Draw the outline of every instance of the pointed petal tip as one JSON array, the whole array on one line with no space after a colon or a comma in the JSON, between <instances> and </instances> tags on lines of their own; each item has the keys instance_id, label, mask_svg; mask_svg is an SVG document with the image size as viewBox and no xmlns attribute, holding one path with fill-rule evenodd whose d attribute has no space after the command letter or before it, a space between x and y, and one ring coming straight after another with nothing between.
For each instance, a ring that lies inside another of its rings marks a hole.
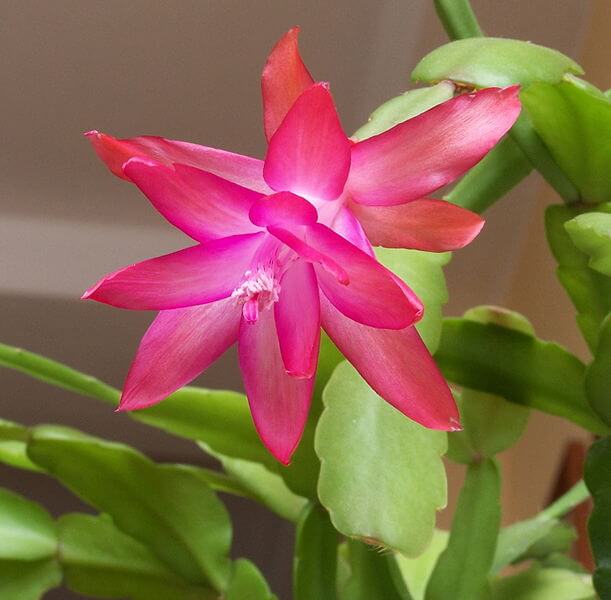
<instances>
[{"instance_id":1,"label":"pointed petal tip","mask_svg":"<svg viewBox=\"0 0 611 600\"><path fill-rule=\"evenodd\" d=\"M98 138L102 135L101 134L98 130L93 129L88 131L87 131L82 134L84 137L89 138L94 137Z\"/></svg>"},{"instance_id":2,"label":"pointed petal tip","mask_svg":"<svg viewBox=\"0 0 611 600\"><path fill-rule=\"evenodd\" d=\"M459 420L453 417L451 418L450 419L450 427L447 431L454 432L462 431L463 428Z\"/></svg>"}]
</instances>

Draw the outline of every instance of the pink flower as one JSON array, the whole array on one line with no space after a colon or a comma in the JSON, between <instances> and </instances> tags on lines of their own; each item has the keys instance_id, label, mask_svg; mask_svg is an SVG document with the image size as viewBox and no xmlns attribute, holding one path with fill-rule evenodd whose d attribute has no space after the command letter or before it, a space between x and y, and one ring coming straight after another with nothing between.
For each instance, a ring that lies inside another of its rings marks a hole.
<instances>
[{"instance_id":1,"label":"pink flower","mask_svg":"<svg viewBox=\"0 0 611 600\"><path fill-rule=\"evenodd\" d=\"M375 137L354 144L343 131L327 84L314 82L298 54L296 27L281 39L270 54L262 75L265 132L270 144L264 161L189 143L148 136L122 140L93 131L86 134L112 172L138 186L157 210L171 223L196 240L197 245L122 269L105 277L82 296L123 308L161 311L142 340L124 386L120 410L133 410L153 405L198 376L237 340L239 360L255 426L266 446L279 461L288 464L302 434L307 419L316 368L321 325L374 390L404 414L429 428L452 430L459 428L458 413L450 391L413 325L422 315L422 304L406 284L375 260L371 244L436 251L454 250L468 244L484 225L476 214L442 201L422 197L453 180L477 163L510 128L520 111L516 88L490 89L454 98Z\"/></svg>"}]
</instances>

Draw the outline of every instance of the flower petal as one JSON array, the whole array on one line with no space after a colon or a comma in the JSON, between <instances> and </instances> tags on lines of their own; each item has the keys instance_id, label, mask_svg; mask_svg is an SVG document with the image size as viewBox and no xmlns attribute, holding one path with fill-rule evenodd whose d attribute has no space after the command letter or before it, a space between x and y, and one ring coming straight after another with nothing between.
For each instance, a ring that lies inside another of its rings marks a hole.
<instances>
[{"instance_id":1,"label":"flower petal","mask_svg":"<svg viewBox=\"0 0 611 600\"><path fill-rule=\"evenodd\" d=\"M261 232L224 238L188 248L163 256L147 260L124 268L106 276L83 295L83 299L91 299L122 308L142 310L163 310L203 304L225 298L238 286L244 273L249 267L253 254L266 235Z\"/></svg>"},{"instance_id":2,"label":"flower petal","mask_svg":"<svg viewBox=\"0 0 611 600\"><path fill-rule=\"evenodd\" d=\"M247 323L243 318L240 325L238 348L240 366L255 426L264 444L281 463L288 464L299 442L306 423L312 394L314 379L292 377L286 372L281 355L273 312L269 310L263 310L255 323Z\"/></svg>"},{"instance_id":3,"label":"flower petal","mask_svg":"<svg viewBox=\"0 0 611 600\"><path fill-rule=\"evenodd\" d=\"M89 139L98 155L113 173L119 177L129 181L129 177L123 172L123 165L132 157L150 158L168 166L177 163L198 168L255 191L265 194L272 193L263 178L263 161L250 157L186 142L165 139L160 137L144 136L126 139L121 139L93 130L84 134Z\"/></svg>"},{"instance_id":4,"label":"flower petal","mask_svg":"<svg viewBox=\"0 0 611 600\"><path fill-rule=\"evenodd\" d=\"M237 339L240 316L240 309L231 298L205 305L160 312L143 337L125 383L119 409L124 411L144 408L156 404L181 387L189 383L225 352Z\"/></svg>"},{"instance_id":5,"label":"flower petal","mask_svg":"<svg viewBox=\"0 0 611 600\"><path fill-rule=\"evenodd\" d=\"M408 248L434 252L452 251L464 247L474 239L483 227L485 221L475 213L448 202L432 199L422 199L395 206L367 206L355 204L350 208L359 220L372 244L392 248Z\"/></svg>"},{"instance_id":6,"label":"flower petal","mask_svg":"<svg viewBox=\"0 0 611 600\"><path fill-rule=\"evenodd\" d=\"M321 308L322 326L339 349L354 366L376 393L405 415L428 428L452 431L460 429L459 415L455 402L446 382L414 327L409 327L399 330L379 329L365 326L345 317L321 296Z\"/></svg>"},{"instance_id":7,"label":"flower petal","mask_svg":"<svg viewBox=\"0 0 611 600\"><path fill-rule=\"evenodd\" d=\"M301 94L289 111L270 141L263 171L266 182L276 191L290 191L309 199L333 200L341 195L350 167L350 143L342 129L330 92L325 84L315 84Z\"/></svg>"},{"instance_id":8,"label":"flower petal","mask_svg":"<svg viewBox=\"0 0 611 600\"><path fill-rule=\"evenodd\" d=\"M320 319L319 294L316 276L312 265L302 260L297 260L286 272L281 281L281 288L279 300L275 305L275 318L281 354L286 371L293 376L310 378L314 376L316 370L320 337Z\"/></svg>"},{"instance_id":9,"label":"flower petal","mask_svg":"<svg viewBox=\"0 0 611 600\"><path fill-rule=\"evenodd\" d=\"M298 225L315 223L317 220L317 212L313 205L306 200L290 192L279 192L269 196L262 197L254 202L250 210L249 216L252 223L261 227L272 226L281 226L285 224Z\"/></svg>"},{"instance_id":10,"label":"flower petal","mask_svg":"<svg viewBox=\"0 0 611 600\"><path fill-rule=\"evenodd\" d=\"M261 81L264 111L264 124L266 137L269 141L295 101L314 81L303 62L299 53L298 44L299 27L293 27L278 41L272 50L263 69Z\"/></svg>"},{"instance_id":11,"label":"flower petal","mask_svg":"<svg viewBox=\"0 0 611 600\"><path fill-rule=\"evenodd\" d=\"M124 172L148 198L156 209L171 223L195 239L201 242L233 235L258 231L247 216L252 203L262 195L197 168L176 164L173 169L150 159L133 157L124 166Z\"/></svg>"},{"instance_id":12,"label":"flower petal","mask_svg":"<svg viewBox=\"0 0 611 600\"><path fill-rule=\"evenodd\" d=\"M368 205L395 205L420 198L452 181L479 162L510 128L518 117L520 110L517 86L506 88L490 88L456 97L394 127L388 131L355 144L352 148L352 162L347 187L356 202Z\"/></svg>"},{"instance_id":13,"label":"flower petal","mask_svg":"<svg viewBox=\"0 0 611 600\"><path fill-rule=\"evenodd\" d=\"M345 269L349 278L349 284L344 286L322 269L315 265L320 288L334 306L351 319L370 326L389 329L402 329L412 324L422 316L423 308L419 300L403 282L398 283L398 278L377 261L325 226L318 224L306 228L306 243L322 254L328 256Z\"/></svg>"},{"instance_id":14,"label":"flower petal","mask_svg":"<svg viewBox=\"0 0 611 600\"><path fill-rule=\"evenodd\" d=\"M367 254L375 258L375 254L371 244L361 224L350 209L346 206L342 206L333 221L331 227L334 231Z\"/></svg>"}]
</instances>

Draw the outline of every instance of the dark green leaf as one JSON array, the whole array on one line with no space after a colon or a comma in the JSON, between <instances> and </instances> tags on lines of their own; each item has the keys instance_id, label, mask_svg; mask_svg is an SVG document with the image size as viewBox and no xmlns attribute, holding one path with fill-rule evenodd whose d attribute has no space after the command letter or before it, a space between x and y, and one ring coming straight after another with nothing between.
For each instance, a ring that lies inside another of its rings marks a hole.
<instances>
[{"instance_id":1,"label":"dark green leaf","mask_svg":"<svg viewBox=\"0 0 611 600\"><path fill-rule=\"evenodd\" d=\"M464 319L453 318L444 320L442 336L436 359L444 374L449 380L472 389L494 394L516 403L569 419L594 433L604 433L608 430L587 404L582 384L585 368L581 361L557 344L540 340L530 335L493 324L483 324Z\"/></svg>"},{"instance_id":2,"label":"dark green leaf","mask_svg":"<svg viewBox=\"0 0 611 600\"><path fill-rule=\"evenodd\" d=\"M588 366L585 376L585 387L588 401L591 407L607 425L611 426L611 312L603 322L600 331L598 343L595 356L593 362Z\"/></svg>"},{"instance_id":3,"label":"dark green leaf","mask_svg":"<svg viewBox=\"0 0 611 600\"><path fill-rule=\"evenodd\" d=\"M492 566L501 518L500 497L500 476L496 463L489 458L477 463L469 464L465 483L460 494L447 546L439 558L431 576L425 595L426 600L475 600L488 597L488 574Z\"/></svg>"},{"instance_id":4,"label":"dark green leaf","mask_svg":"<svg viewBox=\"0 0 611 600\"><path fill-rule=\"evenodd\" d=\"M305 508L298 523L296 538L293 574L293 594L294 600L336 600L336 579L338 534L330 522L328 514L319 504L312 503Z\"/></svg>"},{"instance_id":5,"label":"dark green leaf","mask_svg":"<svg viewBox=\"0 0 611 600\"><path fill-rule=\"evenodd\" d=\"M566 73L583 73L581 67L568 57L554 50L524 41L489 37L458 40L444 45L432 51L419 62L412 74L413 80L431 83L446 80L450 80L475 87L507 86L514 84L528 85L538 81L553 83L559 82Z\"/></svg>"},{"instance_id":6,"label":"dark green leaf","mask_svg":"<svg viewBox=\"0 0 611 600\"><path fill-rule=\"evenodd\" d=\"M316 438L316 450L322 462L318 491L321 502L328 509L333 523L338 530L347 536L360 538L381 546L396 549L409 556L420 554L429 542L433 532L436 511L446 504L446 481L441 455L446 451L446 436L443 432L428 430L407 418L376 395L348 363L342 363L335 371L323 395L325 409L319 421Z\"/></svg>"},{"instance_id":7,"label":"dark green leaf","mask_svg":"<svg viewBox=\"0 0 611 600\"><path fill-rule=\"evenodd\" d=\"M108 598L129 598L135 600L212 600L218 596L213 590L193 586L172 573L143 545L117 529L109 517L103 516L97 517L79 514L70 514L62 517L58 522L61 547L61 561L68 587L74 591L88 596Z\"/></svg>"},{"instance_id":8,"label":"dark green leaf","mask_svg":"<svg viewBox=\"0 0 611 600\"><path fill-rule=\"evenodd\" d=\"M607 276L611 276L611 202L596 208L605 208L607 212L592 212L581 214L565 223L565 227L575 246L590 257L588 265L593 269Z\"/></svg>"},{"instance_id":9,"label":"dark green leaf","mask_svg":"<svg viewBox=\"0 0 611 600\"><path fill-rule=\"evenodd\" d=\"M40 600L46 592L60 585L62 578L61 570L55 558L38 561L0 561L0 597L4 600Z\"/></svg>"},{"instance_id":10,"label":"dark green leaf","mask_svg":"<svg viewBox=\"0 0 611 600\"><path fill-rule=\"evenodd\" d=\"M271 592L267 583L255 565L251 562L245 559L238 559L234 564L231 580L226 596L226 600L274 600L275 598Z\"/></svg>"},{"instance_id":11,"label":"dark green leaf","mask_svg":"<svg viewBox=\"0 0 611 600\"><path fill-rule=\"evenodd\" d=\"M192 583L211 585L219 591L225 587L229 573L228 553L231 535L231 527L225 508L206 484L184 468L157 465L132 448L87 436L66 428L43 426L34 429L28 452L31 459L52 474L85 501L101 511L111 515L116 525L125 533L145 544L174 571Z\"/></svg>"}]
</instances>

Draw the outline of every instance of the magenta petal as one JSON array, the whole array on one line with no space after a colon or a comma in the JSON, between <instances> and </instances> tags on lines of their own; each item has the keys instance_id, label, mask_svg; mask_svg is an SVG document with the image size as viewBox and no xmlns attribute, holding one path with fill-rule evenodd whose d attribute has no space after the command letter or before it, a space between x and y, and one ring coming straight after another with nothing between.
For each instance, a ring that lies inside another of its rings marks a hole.
<instances>
[{"instance_id":1,"label":"magenta petal","mask_svg":"<svg viewBox=\"0 0 611 600\"><path fill-rule=\"evenodd\" d=\"M375 254L371 244L362 226L351 210L345 206L341 207L332 223L331 228L340 235L362 251L375 258Z\"/></svg>"},{"instance_id":2,"label":"magenta petal","mask_svg":"<svg viewBox=\"0 0 611 600\"><path fill-rule=\"evenodd\" d=\"M126 379L119 410L131 410L144 408L159 402L175 391L193 380L218 358L237 340L238 329L240 318L240 309L231 298L221 301L199 306L160 312L143 337Z\"/></svg>"},{"instance_id":3,"label":"magenta petal","mask_svg":"<svg viewBox=\"0 0 611 600\"><path fill-rule=\"evenodd\" d=\"M163 310L197 305L215 301L229 296L238 285L251 262L252 255L266 235L262 232L219 239L135 264L105 276L101 281L85 292L82 299L91 299L122 308L142 310Z\"/></svg>"},{"instance_id":4,"label":"magenta petal","mask_svg":"<svg viewBox=\"0 0 611 600\"><path fill-rule=\"evenodd\" d=\"M152 136L143 136L126 139L121 139L93 130L85 134L92 144L97 154L114 174L121 178L129 180L128 176L123 172L123 165L132 157L150 158L167 166L178 163L198 168L263 194L273 193L263 179L263 161L257 159L191 143L166 139Z\"/></svg>"},{"instance_id":5,"label":"magenta petal","mask_svg":"<svg viewBox=\"0 0 611 600\"><path fill-rule=\"evenodd\" d=\"M307 228L306 242L322 254L330 257L345 269L349 278L349 284L344 286L340 284L324 270L315 266L320 288L334 306L351 319L370 326L389 329L402 329L412 324L421 317L423 309L420 302L407 286L377 261L325 226L317 224Z\"/></svg>"},{"instance_id":6,"label":"magenta petal","mask_svg":"<svg viewBox=\"0 0 611 600\"><path fill-rule=\"evenodd\" d=\"M202 242L222 237L258 231L247 217L252 203L262 195L212 174L192 167L176 164L174 168L166 166L151 160L137 157L129 160L124 167L124 172L149 199L155 208L171 223L195 239Z\"/></svg>"},{"instance_id":7,"label":"magenta petal","mask_svg":"<svg viewBox=\"0 0 611 600\"><path fill-rule=\"evenodd\" d=\"M428 428L452 431L460 429L459 415L455 402L448 386L414 326L399 330L391 330L368 327L347 318L339 312L325 299L321 297L322 326L345 357L350 361L376 393L405 415Z\"/></svg>"},{"instance_id":8,"label":"magenta petal","mask_svg":"<svg viewBox=\"0 0 611 600\"><path fill-rule=\"evenodd\" d=\"M298 44L299 27L293 27L276 43L268 58L262 73L261 84L263 97L265 133L268 140L272 137L287 113L295 101L314 81L303 62L299 53Z\"/></svg>"},{"instance_id":9,"label":"magenta petal","mask_svg":"<svg viewBox=\"0 0 611 600\"><path fill-rule=\"evenodd\" d=\"M445 201L432 199L422 199L395 206L367 206L355 204L350 207L359 220L372 244L392 248L408 248L436 252L451 251L464 247L476 237L484 225L484 220L475 213Z\"/></svg>"},{"instance_id":10,"label":"magenta petal","mask_svg":"<svg viewBox=\"0 0 611 600\"><path fill-rule=\"evenodd\" d=\"M262 197L254 202L250 210L249 216L252 223L261 227L272 226L311 224L316 222L318 217L317 212L313 205L306 200L290 192L279 192L269 196Z\"/></svg>"},{"instance_id":11,"label":"magenta petal","mask_svg":"<svg viewBox=\"0 0 611 600\"><path fill-rule=\"evenodd\" d=\"M316 276L312 265L302 260L298 260L287 270L281 281L281 289L279 301L275 305L275 319L281 353L286 371L292 376L312 378L316 371L320 334L320 318L319 295Z\"/></svg>"},{"instance_id":12,"label":"magenta petal","mask_svg":"<svg viewBox=\"0 0 611 600\"><path fill-rule=\"evenodd\" d=\"M451 99L378 135L355 144L352 148L352 163L347 188L356 202L368 205L394 205L421 198L452 181L479 162L510 128L518 117L520 110L517 85L504 89L490 88Z\"/></svg>"},{"instance_id":13,"label":"magenta petal","mask_svg":"<svg viewBox=\"0 0 611 600\"><path fill-rule=\"evenodd\" d=\"M314 379L292 377L286 372L281 355L273 312L269 310L263 310L256 322L252 324L242 320L240 325L238 349L240 366L255 426L264 444L281 463L288 464L298 444L306 424L312 394Z\"/></svg>"},{"instance_id":14,"label":"magenta petal","mask_svg":"<svg viewBox=\"0 0 611 600\"><path fill-rule=\"evenodd\" d=\"M276 191L290 191L309 199L334 200L341 194L350 168L350 143L342 129L330 92L325 84L315 84L301 94L289 111L270 141L264 167L264 177L268 184Z\"/></svg>"}]
</instances>

